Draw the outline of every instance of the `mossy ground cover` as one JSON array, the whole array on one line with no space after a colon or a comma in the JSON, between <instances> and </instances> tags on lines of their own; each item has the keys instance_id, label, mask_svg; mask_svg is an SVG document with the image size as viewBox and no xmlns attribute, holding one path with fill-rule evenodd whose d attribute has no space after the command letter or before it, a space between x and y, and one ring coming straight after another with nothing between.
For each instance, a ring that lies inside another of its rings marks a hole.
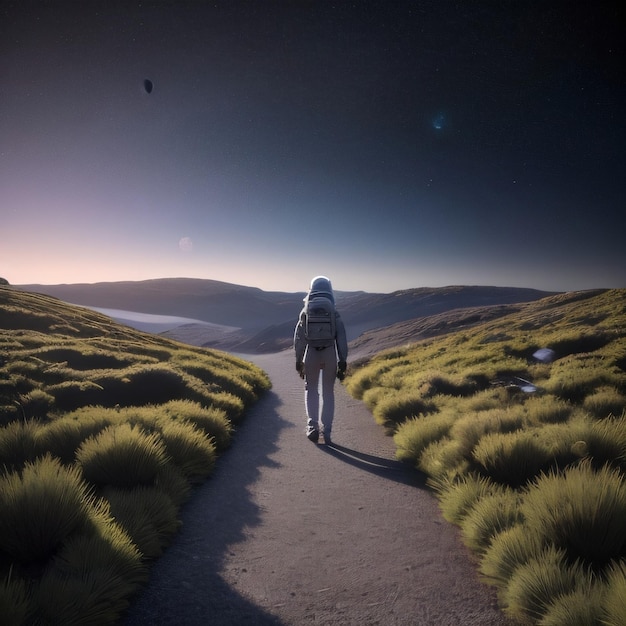
<instances>
[{"instance_id":1,"label":"mossy ground cover","mask_svg":"<svg viewBox=\"0 0 626 626\"><path fill-rule=\"evenodd\" d=\"M626 290L600 290L559 295L525 305L515 314L483 325L382 353L352 372L345 384L352 395L367 402L378 422L394 436L398 456L426 473L440 501L444 518L460 526L463 539L477 556L479 569L485 579L497 586L503 607L520 622L533 624L616 625L626 622ZM551 358L543 361L533 356L542 348L552 349Z\"/></svg>"},{"instance_id":2,"label":"mossy ground cover","mask_svg":"<svg viewBox=\"0 0 626 626\"><path fill-rule=\"evenodd\" d=\"M16 291L0 285L0 615L6 624L114 624L146 577L150 561L159 556L179 527L178 512L194 485L209 476L221 451L229 446L233 431L250 405L271 385L265 374L254 365L224 353L191 347L124 327L99 314L46 296Z\"/></svg>"}]
</instances>

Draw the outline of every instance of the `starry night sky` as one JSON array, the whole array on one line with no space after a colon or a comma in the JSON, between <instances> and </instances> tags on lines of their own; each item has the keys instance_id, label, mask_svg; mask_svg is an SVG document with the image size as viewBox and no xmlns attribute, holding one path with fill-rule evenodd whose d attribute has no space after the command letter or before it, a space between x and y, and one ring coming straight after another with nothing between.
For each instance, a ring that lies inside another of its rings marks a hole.
<instances>
[{"instance_id":1,"label":"starry night sky","mask_svg":"<svg viewBox=\"0 0 626 626\"><path fill-rule=\"evenodd\" d=\"M625 11L618 2L581 3L532 1L360 1L91 2L10 2L0 10L0 275L14 284L95 282L183 276L213 279L281 291L305 291L312 275L327 274L337 289L385 292L411 287L469 284L532 287L551 291L626 286L625 194Z\"/></svg>"}]
</instances>

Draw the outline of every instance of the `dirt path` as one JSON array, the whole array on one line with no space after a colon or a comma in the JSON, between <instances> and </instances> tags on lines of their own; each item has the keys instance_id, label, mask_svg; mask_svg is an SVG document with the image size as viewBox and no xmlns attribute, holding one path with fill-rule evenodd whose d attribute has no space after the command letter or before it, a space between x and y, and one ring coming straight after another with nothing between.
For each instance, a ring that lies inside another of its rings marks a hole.
<instances>
[{"instance_id":1,"label":"dirt path","mask_svg":"<svg viewBox=\"0 0 626 626\"><path fill-rule=\"evenodd\" d=\"M269 373L274 389L253 408L237 435L234 446L220 460L213 478L200 488L183 510L183 526L174 543L154 566L148 586L129 609L124 625L150 624L290 626L319 625L503 626L510 624L496 607L494 590L480 583L470 554L459 540L457 529L443 520L433 496L423 487L420 476L395 462L393 443L375 423L365 405L352 399L338 384L333 448L313 444L304 437L303 387L293 368L293 357L290 352L251 358Z\"/></svg>"}]
</instances>

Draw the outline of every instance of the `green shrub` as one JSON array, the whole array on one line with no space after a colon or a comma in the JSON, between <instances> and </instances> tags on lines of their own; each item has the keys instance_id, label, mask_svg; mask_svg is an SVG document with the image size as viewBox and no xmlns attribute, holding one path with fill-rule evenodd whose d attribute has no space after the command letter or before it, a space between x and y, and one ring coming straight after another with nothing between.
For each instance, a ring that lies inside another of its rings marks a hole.
<instances>
[{"instance_id":1,"label":"green shrub","mask_svg":"<svg viewBox=\"0 0 626 626\"><path fill-rule=\"evenodd\" d=\"M170 401L162 407L163 412L175 420L186 421L191 423L214 440L217 450L225 450L230 444L232 433L232 426L228 419L224 410L214 407L206 408L195 402L184 400Z\"/></svg>"},{"instance_id":2,"label":"green shrub","mask_svg":"<svg viewBox=\"0 0 626 626\"><path fill-rule=\"evenodd\" d=\"M116 571L116 577L123 581L125 585L133 587L146 580L147 572L141 554L127 532L112 518L108 501L101 498L94 502L89 512L88 520L82 529L67 538L54 558L52 566L60 572L79 577L93 569L103 569L110 568Z\"/></svg>"},{"instance_id":3,"label":"green shrub","mask_svg":"<svg viewBox=\"0 0 626 626\"><path fill-rule=\"evenodd\" d=\"M380 386L379 382L380 376L390 369L393 362L381 356L370 363L351 374L346 383L347 390L354 398L361 399L364 393L369 389L376 386Z\"/></svg>"},{"instance_id":4,"label":"green shrub","mask_svg":"<svg viewBox=\"0 0 626 626\"><path fill-rule=\"evenodd\" d=\"M158 433L146 434L138 427L134 427L129 424L121 424L108 427L99 434L84 441L77 453L77 460L87 481L99 487L107 485L122 488L130 488L142 485L152 485L160 469L167 461L166 449Z\"/></svg>"},{"instance_id":5,"label":"green shrub","mask_svg":"<svg viewBox=\"0 0 626 626\"><path fill-rule=\"evenodd\" d=\"M594 467L600 467L604 465L613 465L626 471L626 414L618 418L608 418L596 421L591 424L590 430L585 441L587 445L588 454Z\"/></svg>"},{"instance_id":6,"label":"green shrub","mask_svg":"<svg viewBox=\"0 0 626 626\"><path fill-rule=\"evenodd\" d=\"M103 494L109 502L112 514L118 524L124 528L145 558L154 558L160 556L164 548L181 524L177 518L178 509L164 491L154 487L139 487L131 490L107 489Z\"/></svg>"},{"instance_id":7,"label":"green shrub","mask_svg":"<svg viewBox=\"0 0 626 626\"><path fill-rule=\"evenodd\" d=\"M31 603L26 582L22 579L14 575L10 570L5 579L0 581L0 613L4 624L11 625L19 625L28 623L33 611L33 607Z\"/></svg>"},{"instance_id":8,"label":"green shrub","mask_svg":"<svg viewBox=\"0 0 626 626\"><path fill-rule=\"evenodd\" d=\"M523 621L529 620L533 623L540 621L547 612L554 599L570 594L580 588L584 581L589 581L590 575L579 562L569 562L564 551L549 546L537 557L518 567L513 573L507 587L503 590L502 597L509 613L514 617Z\"/></svg>"},{"instance_id":9,"label":"green shrub","mask_svg":"<svg viewBox=\"0 0 626 626\"><path fill-rule=\"evenodd\" d=\"M26 462L34 461L38 453L37 436L41 426L39 422L32 420L24 422L20 421L14 421L0 428L0 466L8 470L20 470Z\"/></svg>"},{"instance_id":10,"label":"green shrub","mask_svg":"<svg viewBox=\"0 0 626 626\"><path fill-rule=\"evenodd\" d=\"M471 459L473 450L483 436L489 433L498 433L515 432L524 426L524 417L521 409L517 408L513 409L496 409L467 414L458 419L451 428L450 436L459 442L460 448L466 458Z\"/></svg>"},{"instance_id":11,"label":"green shrub","mask_svg":"<svg viewBox=\"0 0 626 626\"><path fill-rule=\"evenodd\" d=\"M468 413L472 413L485 412L494 409L501 409L503 402L502 388L489 388L465 399L463 405Z\"/></svg>"},{"instance_id":12,"label":"green shrub","mask_svg":"<svg viewBox=\"0 0 626 626\"><path fill-rule=\"evenodd\" d=\"M187 373L200 381L212 391L222 391L233 394L241 399L246 406L258 399L258 393L270 388L271 384L265 373L257 367L230 355L207 352L200 353L182 350L174 353L172 362Z\"/></svg>"},{"instance_id":13,"label":"green shrub","mask_svg":"<svg viewBox=\"0 0 626 626\"><path fill-rule=\"evenodd\" d=\"M32 418L45 418L51 409L55 401L53 396L40 389L34 389L21 398L21 404L25 414Z\"/></svg>"},{"instance_id":14,"label":"green shrub","mask_svg":"<svg viewBox=\"0 0 626 626\"><path fill-rule=\"evenodd\" d=\"M456 477L467 472L467 463L462 455L457 441L447 438L443 438L428 445L422 452L419 458L418 469L425 473L429 478L429 483L436 488L438 484L443 486Z\"/></svg>"},{"instance_id":15,"label":"green shrub","mask_svg":"<svg viewBox=\"0 0 626 626\"><path fill-rule=\"evenodd\" d=\"M589 395L593 394L598 387L611 386L614 381L612 374L607 369L605 360L599 355L589 354L568 357L554 364L550 379L546 383L546 390L551 393L567 401L574 403L581 403Z\"/></svg>"},{"instance_id":16,"label":"green shrub","mask_svg":"<svg viewBox=\"0 0 626 626\"><path fill-rule=\"evenodd\" d=\"M435 408L434 404L429 401L425 401L420 395L409 392L397 393L383 397L376 406L373 412L375 418L377 422L394 431L397 425L410 418L431 413Z\"/></svg>"},{"instance_id":17,"label":"green shrub","mask_svg":"<svg viewBox=\"0 0 626 626\"><path fill-rule=\"evenodd\" d=\"M519 497L512 489L506 489L482 497L475 503L461 521L462 536L465 544L475 552L482 553L488 548L492 540L500 533L515 525L521 521L521 516L519 502Z\"/></svg>"},{"instance_id":18,"label":"green shrub","mask_svg":"<svg viewBox=\"0 0 626 626\"><path fill-rule=\"evenodd\" d=\"M559 358L569 355L587 353L593 352L603 347L609 343L611 339L605 332L582 329L581 331L572 333L568 336L562 336L557 340L552 342L552 347Z\"/></svg>"},{"instance_id":19,"label":"green shrub","mask_svg":"<svg viewBox=\"0 0 626 626\"><path fill-rule=\"evenodd\" d=\"M384 397L388 395L393 392L387 388L383 387L374 387L366 390L363 394L361 399L372 412L376 406L381 400Z\"/></svg>"},{"instance_id":20,"label":"green shrub","mask_svg":"<svg viewBox=\"0 0 626 626\"><path fill-rule=\"evenodd\" d=\"M507 585L514 571L521 565L525 564L530 560L537 557L541 553L545 546L544 538L539 533L530 533L523 524L519 523L503 530L492 538L491 542L482 555L479 569L487 580L495 584L501 589Z\"/></svg>"},{"instance_id":21,"label":"green shrub","mask_svg":"<svg viewBox=\"0 0 626 626\"><path fill-rule=\"evenodd\" d=\"M547 468L551 458L549 451L542 444L538 437L529 432L503 433L488 434L481 438L473 450L472 457L482 473L499 483L515 488L519 488L538 475L540 471Z\"/></svg>"},{"instance_id":22,"label":"green shrub","mask_svg":"<svg viewBox=\"0 0 626 626\"><path fill-rule=\"evenodd\" d=\"M425 391L425 397L432 397L438 395L446 395L456 397L465 397L470 396L489 388L489 380L484 374L469 374L464 377L453 378L440 375L435 375L428 381L428 385Z\"/></svg>"},{"instance_id":23,"label":"green shrub","mask_svg":"<svg viewBox=\"0 0 626 626\"><path fill-rule=\"evenodd\" d=\"M54 569L46 570L32 593L36 606L35 623L81 625L114 624L116 619L128 605L126 594L127 590L117 576L117 572L112 568L91 569L81 577L60 573ZM116 593L116 588L121 588L120 592Z\"/></svg>"},{"instance_id":24,"label":"green shrub","mask_svg":"<svg viewBox=\"0 0 626 626\"><path fill-rule=\"evenodd\" d=\"M161 404L174 399L184 398L187 394L187 384L181 373L171 368L160 365L151 365L138 368L128 374L129 382L126 391L126 398L119 404L137 406L142 406L148 404Z\"/></svg>"},{"instance_id":25,"label":"green shrub","mask_svg":"<svg viewBox=\"0 0 626 626\"><path fill-rule=\"evenodd\" d=\"M161 434L168 454L172 461L181 471L186 478L192 482L197 482L209 475L213 470L216 460L215 446L208 436L197 429L191 424L183 422L162 423L162 430Z\"/></svg>"},{"instance_id":26,"label":"green shrub","mask_svg":"<svg viewBox=\"0 0 626 626\"><path fill-rule=\"evenodd\" d=\"M603 590L601 585L593 585L587 577L578 586L576 590L570 593L556 597L545 609L545 613L537 626L589 626L595 624L602 625L603 607Z\"/></svg>"},{"instance_id":27,"label":"green shrub","mask_svg":"<svg viewBox=\"0 0 626 626\"><path fill-rule=\"evenodd\" d=\"M453 523L460 524L469 511L474 507L479 500L488 495L503 492L504 488L488 478L468 474L461 477L455 482L442 489L438 495L443 516L448 521Z\"/></svg>"},{"instance_id":28,"label":"green shrub","mask_svg":"<svg viewBox=\"0 0 626 626\"><path fill-rule=\"evenodd\" d=\"M455 416L448 413L438 413L440 414L412 418L399 425L394 437L394 442L397 448L396 455L397 459L417 464L424 449L430 444L446 436L455 420Z\"/></svg>"},{"instance_id":29,"label":"green shrub","mask_svg":"<svg viewBox=\"0 0 626 626\"><path fill-rule=\"evenodd\" d=\"M626 561L623 557L621 560L613 563L610 570L607 582L607 587L604 605L605 615L603 623L607 626L623 626L626 613Z\"/></svg>"},{"instance_id":30,"label":"green shrub","mask_svg":"<svg viewBox=\"0 0 626 626\"><path fill-rule=\"evenodd\" d=\"M172 463L169 463L160 469L154 485L167 494L176 507L180 507L188 498L191 492L191 485L189 481L184 475L181 469L176 466Z\"/></svg>"},{"instance_id":31,"label":"green shrub","mask_svg":"<svg viewBox=\"0 0 626 626\"><path fill-rule=\"evenodd\" d=\"M36 609L34 623L57 624L114 624L128 604L128 600L146 578L146 570L139 551L125 531L111 519L107 504L102 500L93 507L84 526L65 540L39 580L34 583L31 595Z\"/></svg>"},{"instance_id":32,"label":"green shrub","mask_svg":"<svg viewBox=\"0 0 626 626\"><path fill-rule=\"evenodd\" d=\"M243 416L244 412L244 405L240 398L229 393L223 392L210 392L202 395L197 401L204 405L211 406L216 409L224 411L228 419L233 423L238 423Z\"/></svg>"},{"instance_id":33,"label":"green shrub","mask_svg":"<svg viewBox=\"0 0 626 626\"><path fill-rule=\"evenodd\" d=\"M568 469L561 475L552 472L536 480L525 496L522 511L530 532L539 533L558 548L566 549L569 560L581 559L595 567L601 567L622 553L626 546L626 484L619 471L604 467L595 471L588 462L582 461L579 465Z\"/></svg>"},{"instance_id":34,"label":"green shrub","mask_svg":"<svg viewBox=\"0 0 626 626\"><path fill-rule=\"evenodd\" d=\"M257 396L251 384L249 383L240 376L233 372L227 371L223 367L220 369L214 368L211 373L212 385L221 391L232 394L241 400L244 406L248 406L256 400Z\"/></svg>"},{"instance_id":35,"label":"green shrub","mask_svg":"<svg viewBox=\"0 0 626 626\"><path fill-rule=\"evenodd\" d=\"M550 395L544 395L529 398L525 404L525 409L528 415L530 423L534 425L539 425L565 422L570 416L572 412L572 406L568 402Z\"/></svg>"},{"instance_id":36,"label":"green shrub","mask_svg":"<svg viewBox=\"0 0 626 626\"><path fill-rule=\"evenodd\" d=\"M37 438L39 448L48 452L53 456L58 458L65 464L70 464L75 461L77 449L86 438L80 424L76 421L62 418L41 427Z\"/></svg>"},{"instance_id":37,"label":"green shrub","mask_svg":"<svg viewBox=\"0 0 626 626\"><path fill-rule=\"evenodd\" d=\"M90 436L94 436L100 433L107 427L129 422L130 419L129 414L130 409L120 407L86 406L65 414L59 420L70 420L78 422L84 435L85 439ZM132 410L137 409L132 406Z\"/></svg>"},{"instance_id":38,"label":"green shrub","mask_svg":"<svg viewBox=\"0 0 626 626\"><path fill-rule=\"evenodd\" d=\"M626 397L613 387L601 387L586 397L583 402L583 406L589 413L598 418L605 418L609 416L621 416L626 409Z\"/></svg>"},{"instance_id":39,"label":"green shrub","mask_svg":"<svg viewBox=\"0 0 626 626\"><path fill-rule=\"evenodd\" d=\"M50 557L70 534L84 526L89 515L92 504L87 485L83 482L80 470L75 467L66 468L56 459L46 456L31 463L27 463L20 474L12 472L0 477L0 550L22 563L43 561Z\"/></svg>"}]
</instances>

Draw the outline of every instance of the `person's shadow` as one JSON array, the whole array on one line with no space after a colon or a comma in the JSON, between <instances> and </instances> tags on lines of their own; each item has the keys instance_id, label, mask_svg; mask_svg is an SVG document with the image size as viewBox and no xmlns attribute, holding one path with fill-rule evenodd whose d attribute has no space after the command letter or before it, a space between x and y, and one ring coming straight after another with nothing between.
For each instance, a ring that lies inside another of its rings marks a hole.
<instances>
[{"instance_id":1,"label":"person's shadow","mask_svg":"<svg viewBox=\"0 0 626 626\"><path fill-rule=\"evenodd\" d=\"M328 445L319 445L318 449L348 464L381 477L403 484L414 486L421 488L426 488L426 477L423 473L403 462L376 456L357 451L335 443L334 442Z\"/></svg>"}]
</instances>

